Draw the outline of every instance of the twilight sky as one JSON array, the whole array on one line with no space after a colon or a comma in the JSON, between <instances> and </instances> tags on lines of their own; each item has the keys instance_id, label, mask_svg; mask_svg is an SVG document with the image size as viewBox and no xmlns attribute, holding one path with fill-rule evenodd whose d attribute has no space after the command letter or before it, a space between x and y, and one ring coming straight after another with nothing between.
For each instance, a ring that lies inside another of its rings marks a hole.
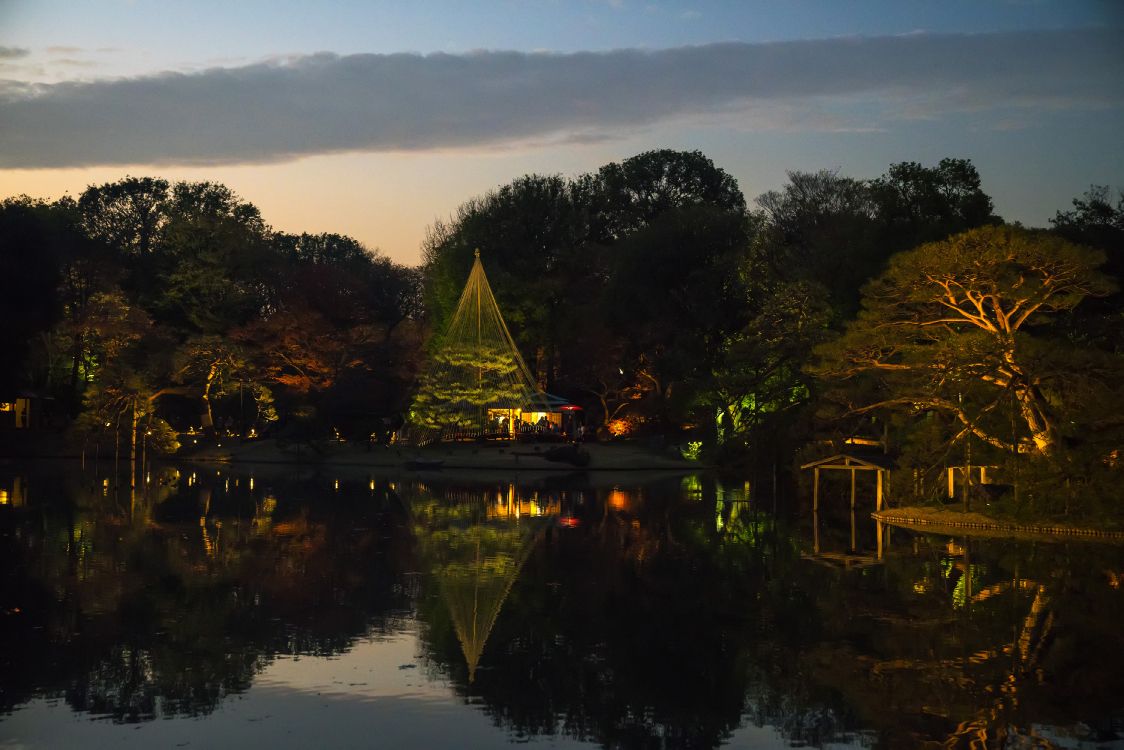
<instances>
[{"instance_id":1,"label":"twilight sky","mask_svg":"<svg viewBox=\"0 0 1124 750\"><path fill-rule=\"evenodd\" d=\"M784 183L786 170L838 169L851 177L875 177L896 161L934 163L944 156L972 158L1003 217L1039 226L1092 184L1124 185L1124 4L1115 0L966 0L647 2L636 0L524 0L457 2L207 2L0 0L0 198L21 193L50 199L129 174L222 181L260 207L267 222L281 231L344 232L402 262L416 264L426 227L475 195L529 172L578 174L653 148L700 149L737 178L748 199Z\"/></svg>"}]
</instances>

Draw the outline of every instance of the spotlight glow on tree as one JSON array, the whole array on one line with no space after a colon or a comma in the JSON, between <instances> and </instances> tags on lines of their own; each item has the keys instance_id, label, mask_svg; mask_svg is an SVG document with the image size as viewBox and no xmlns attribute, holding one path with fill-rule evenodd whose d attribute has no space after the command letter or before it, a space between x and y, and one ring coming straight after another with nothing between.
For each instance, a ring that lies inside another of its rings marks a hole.
<instances>
[{"instance_id":1,"label":"spotlight glow on tree","mask_svg":"<svg viewBox=\"0 0 1124 750\"><path fill-rule=\"evenodd\" d=\"M422 377L410 414L410 422L417 427L446 434L481 431L485 429L488 410L506 410L514 413L534 405L545 409L545 399L518 350L503 319L487 279L477 249L472 269L446 332L433 354L428 368Z\"/></svg>"}]
</instances>

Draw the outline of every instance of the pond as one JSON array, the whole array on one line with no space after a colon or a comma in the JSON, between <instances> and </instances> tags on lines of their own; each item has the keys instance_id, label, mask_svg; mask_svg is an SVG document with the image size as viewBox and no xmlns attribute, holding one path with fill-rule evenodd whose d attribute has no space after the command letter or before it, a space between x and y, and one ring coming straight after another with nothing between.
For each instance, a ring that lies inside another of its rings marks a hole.
<instances>
[{"instance_id":1,"label":"pond","mask_svg":"<svg viewBox=\"0 0 1124 750\"><path fill-rule=\"evenodd\" d=\"M803 505L754 497L747 481L705 476L653 476L645 473L493 476L439 472L388 476L297 467L168 466L154 469L133 486L75 463L0 465L0 747L494 747L516 742L557 747L964 747L985 733L992 746L1124 748L1124 548L1085 542L1041 542L956 538L877 528L864 512L812 519Z\"/></svg>"}]
</instances>

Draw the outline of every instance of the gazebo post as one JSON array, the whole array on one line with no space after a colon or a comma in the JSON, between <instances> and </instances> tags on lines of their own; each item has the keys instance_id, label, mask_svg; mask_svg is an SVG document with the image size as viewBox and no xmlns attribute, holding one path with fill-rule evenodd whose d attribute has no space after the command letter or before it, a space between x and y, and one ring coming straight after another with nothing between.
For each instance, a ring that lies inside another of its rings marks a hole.
<instances>
[{"instance_id":1,"label":"gazebo post","mask_svg":"<svg viewBox=\"0 0 1124 750\"><path fill-rule=\"evenodd\" d=\"M814 470L814 483L813 506L814 512L818 512L819 504L819 484L820 470L817 466Z\"/></svg>"},{"instance_id":2,"label":"gazebo post","mask_svg":"<svg viewBox=\"0 0 1124 750\"><path fill-rule=\"evenodd\" d=\"M856 499L856 471L853 467L851 470L851 485L850 508L852 513L854 512Z\"/></svg>"},{"instance_id":3,"label":"gazebo post","mask_svg":"<svg viewBox=\"0 0 1124 750\"><path fill-rule=\"evenodd\" d=\"M818 512L814 512L813 517L814 543L814 554L818 555L820 553L819 530L819 523Z\"/></svg>"},{"instance_id":4,"label":"gazebo post","mask_svg":"<svg viewBox=\"0 0 1124 750\"><path fill-rule=\"evenodd\" d=\"M876 512L881 511L883 502L883 470L879 469L876 472L877 481L876 486Z\"/></svg>"}]
</instances>

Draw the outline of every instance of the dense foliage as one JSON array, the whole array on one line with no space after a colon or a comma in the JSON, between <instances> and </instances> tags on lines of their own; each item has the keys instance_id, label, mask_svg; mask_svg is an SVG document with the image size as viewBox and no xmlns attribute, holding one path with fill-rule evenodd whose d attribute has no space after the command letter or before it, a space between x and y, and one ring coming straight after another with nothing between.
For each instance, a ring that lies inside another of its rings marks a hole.
<instances>
[{"instance_id":1,"label":"dense foliage","mask_svg":"<svg viewBox=\"0 0 1124 750\"><path fill-rule=\"evenodd\" d=\"M1124 261L1124 202L1097 186L1056 216L1050 231L1004 226L970 161L946 158L933 167L906 161L867 181L829 171L790 173L787 184L747 204L735 180L701 153L659 149L574 177L527 175L467 202L427 234L421 269L404 269L342 235L290 235L270 230L256 208L222 185L133 178L90 188L76 200L10 199L0 206L0 248L11 273L4 281L4 399L22 390L54 398L56 416L86 438L151 436L154 445L172 446L175 432L193 424L212 431L360 436L386 432L414 402L427 339L449 323L478 248L503 316L539 387L583 406L586 425L600 436L630 435L697 447L711 460L759 469L790 466L800 447L859 434L877 438L909 472L897 472L910 493L936 495L941 466L986 462L1050 488L1060 513L1088 505L1095 477L1120 471L1123 305L1118 291Z\"/></svg>"},{"instance_id":2,"label":"dense foliage","mask_svg":"<svg viewBox=\"0 0 1124 750\"><path fill-rule=\"evenodd\" d=\"M350 238L332 234L294 236L270 230L256 208L222 185L130 178L87 189L77 201L64 199L52 204L20 197L0 205L0 242L11 269L5 335L16 358L4 372L5 401L26 390L41 398L58 424L74 417L75 436L88 440L116 436L135 449L136 438L199 426L208 432L262 433L280 418L311 414L314 429L336 428L356 435L370 433L374 422L400 411L416 365L421 314L419 273L374 254Z\"/></svg>"}]
</instances>

